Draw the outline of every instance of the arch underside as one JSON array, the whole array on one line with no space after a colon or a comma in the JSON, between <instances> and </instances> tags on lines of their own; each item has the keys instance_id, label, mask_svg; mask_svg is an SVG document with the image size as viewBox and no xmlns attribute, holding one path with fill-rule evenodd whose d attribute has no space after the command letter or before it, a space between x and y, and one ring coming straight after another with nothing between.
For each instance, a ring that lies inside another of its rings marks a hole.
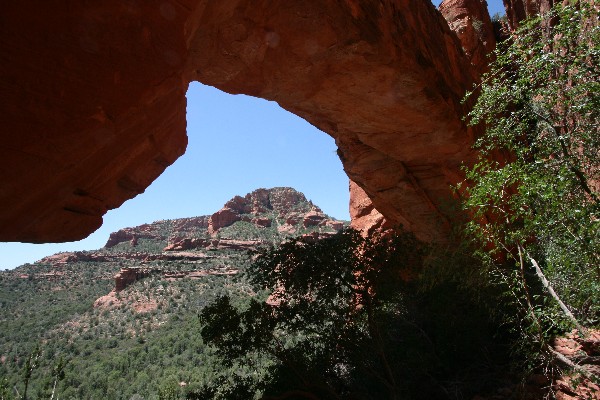
<instances>
[{"instance_id":1,"label":"arch underside","mask_svg":"<svg viewBox=\"0 0 600 400\"><path fill-rule=\"evenodd\" d=\"M2 141L0 152L5 167L0 171L0 241L54 242L81 239L102 225L102 214L142 192L169 165L184 153L186 145L185 98L188 83L196 80L231 93L241 93L273 100L335 138L346 174L366 192L377 209L393 224L403 224L423 239L436 240L446 237L449 217L446 206L451 196L449 185L460 180L460 164L471 159L472 134L462 122L463 106L459 101L477 77L449 25L429 1L283 0L235 0L207 1L62 2L62 9L45 2L20 1L6 5L0 19L0 41L3 51L1 91Z\"/></svg>"}]
</instances>

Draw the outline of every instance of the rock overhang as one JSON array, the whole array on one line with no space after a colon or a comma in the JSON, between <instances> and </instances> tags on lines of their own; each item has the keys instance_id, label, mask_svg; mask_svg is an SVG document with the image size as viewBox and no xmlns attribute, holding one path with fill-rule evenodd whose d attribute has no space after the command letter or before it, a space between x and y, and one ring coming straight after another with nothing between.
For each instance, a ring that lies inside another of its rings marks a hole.
<instances>
[{"instance_id":1,"label":"rock overhang","mask_svg":"<svg viewBox=\"0 0 600 400\"><path fill-rule=\"evenodd\" d=\"M366 194L391 224L403 224L425 240L440 240L446 233L443 203L451 196L449 186L460 177L459 166L472 157L470 147L473 137L462 121L465 106L459 101L478 75L442 15L427 1L391 1L371 2L311 0L301 2L233 0L214 1L172 1L80 3L60 6L24 1L8 5L3 13L0 40L7 61L2 68L2 118L4 122L2 156L5 166L0 173L0 241L54 242L81 239L101 225L103 213L144 191L146 187L185 151L185 92L190 81L196 80L231 93L244 93L275 101L335 138L346 173Z\"/></svg>"}]
</instances>

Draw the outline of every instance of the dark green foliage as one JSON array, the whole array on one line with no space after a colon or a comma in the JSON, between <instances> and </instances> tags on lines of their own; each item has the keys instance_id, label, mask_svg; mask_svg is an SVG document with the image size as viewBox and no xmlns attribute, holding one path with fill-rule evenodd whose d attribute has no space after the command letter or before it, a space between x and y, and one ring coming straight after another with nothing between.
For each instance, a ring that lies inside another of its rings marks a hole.
<instances>
[{"instance_id":1,"label":"dark green foliage","mask_svg":"<svg viewBox=\"0 0 600 400\"><path fill-rule=\"evenodd\" d=\"M218 295L242 296L247 290L244 280L225 276L207 276L197 280L185 279L171 282L152 276L137 282L116 296L123 304L94 309L92 305L97 298L107 294L114 286L114 275L121 266L137 266L136 260L124 260L120 265L112 262L78 262L55 266L39 264L23 266L0 274L0 354L4 361L0 363L0 391L3 400L21 398L25 383L24 366L35 347L39 345L40 351L36 368L32 369L28 381L28 399L49 399L56 383L56 394L62 399L128 399L137 394L147 399L158 399L158 395L171 397L174 387L180 399L189 391L199 388L221 370L210 348L205 347L198 339L199 326L196 312ZM155 261L145 267L169 270L187 270L210 269L224 264L243 269L248 256L240 252L229 254L214 250L213 257L208 257L200 263ZM133 308L135 302L156 301L157 309L146 312L136 312ZM54 277L43 275L51 270L65 273ZM180 382L186 382L186 386L179 386Z\"/></svg>"},{"instance_id":2,"label":"dark green foliage","mask_svg":"<svg viewBox=\"0 0 600 400\"><path fill-rule=\"evenodd\" d=\"M295 239L261 253L248 270L249 280L257 291L267 290L271 295L268 302L259 297L238 305L225 295L202 310L202 336L205 342L214 346L223 363L231 367L237 365L262 365L269 372L244 377L230 384L219 378L197 395L208 393L216 399L237 398L227 391L244 391L246 397L281 398L333 399L337 398L376 399L417 399L458 398L494 387L495 366L505 361L502 342L493 340L496 329L485 308L477 304L472 293L452 283L435 283L425 288L418 276L423 267L428 248L407 233L386 237L362 237L357 231L347 230L332 237L313 242Z\"/></svg>"},{"instance_id":3,"label":"dark green foliage","mask_svg":"<svg viewBox=\"0 0 600 400\"><path fill-rule=\"evenodd\" d=\"M92 252L77 252L0 273L0 400L22 398L25 380L28 386L27 394L30 399L49 399L53 391L60 399L174 399L208 392L201 391L217 381L227 382L230 398L243 398L251 376L268 373L269 364L264 364L258 359L251 364L220 365L212 347L205 345L199 337L200 327L197 314L204 306L220 296L228 296L236 306L248 305L254 293L242 274L227 276L211 275L180 278L165 278L162 273L200 272L215 273L236 269L243 272L250 260L246 251L212 246L188 250L189 258L162 252L168 242L182 238L253 240L276 244L291 234L278 232L277 226L289 219L276 210L288 210L301 216L315 206L290 188L271 190L270 201L275 207L272 211L268 201L259 217L271 219L271 227L260 227L242 220L222 229L212 238L203 227L208 217L160 221L127 230L122 235L123 242ZM114 287L114 276L120 268L142 268L153 272L110 298L97 308L93 307L95 300L108 294ZM326 226L304 227L299 216L295 234L332 230ZM40 349L34 368L26 368L27 361L36 347ZM243 218L250 220L258 215L248 214Z\"/></svg>"},{"instance_id":4,"label":"dark green foliage","mask_svg":"<svg viewBox=\"0 0 600 400\"><path fill-rule=\"evenodd\" d=\"M600 325L600 204L599 200L600 164L600 32L598 11L586 1L564 6L560 3L549 14L526 21L511 39L499 47L495 54L496 58L478 91L479 97L469 117L471 124L483 124L486 133L475 144L480 153L479 161L467 170L467 181L464 187L465 207L474 217L467 229L481 248L479 254L487 266L489 279L503 289L505 302L510 302L519 313L508 316L524 340L529 354L542 355L546 353L549 338L577 324L590 327ZM545 275L550 285L542 284ZM567 307L575 316L568 317ZM566 304L561 310L560 300Z\"/></svg>"}]
</instances>

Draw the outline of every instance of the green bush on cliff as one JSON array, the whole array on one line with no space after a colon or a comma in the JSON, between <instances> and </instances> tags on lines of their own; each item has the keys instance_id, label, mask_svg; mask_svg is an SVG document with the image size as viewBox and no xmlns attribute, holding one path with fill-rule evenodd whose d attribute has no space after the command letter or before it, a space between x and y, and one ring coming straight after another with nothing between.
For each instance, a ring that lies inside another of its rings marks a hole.
<instances>
[{"instance_id":1,"label":"green bush on cliff","mask_svg":"<svg viewBox=\"0 0 600 400\"><path fill-rule=\"evenodd\" d=\"M467 182L459 190L465 197L465 207L474 217L467 230L483 248L480 254L487 262L491 279L505 287L507 299L521 311L514 321L521 319L520 329L534 353L545 355L549 337L563 329L600 325L600 130L600 31L598 11L585 1L572 5L554 7L550 14L525 21L517 32L496 50L495 59L477 91L479 97L469 117L470 124L482 124L486 131L475 143L480 155L477 163L467 169ZM500 262L502 254L512 257L508 264Z\"/></svg>"}]
</instances>

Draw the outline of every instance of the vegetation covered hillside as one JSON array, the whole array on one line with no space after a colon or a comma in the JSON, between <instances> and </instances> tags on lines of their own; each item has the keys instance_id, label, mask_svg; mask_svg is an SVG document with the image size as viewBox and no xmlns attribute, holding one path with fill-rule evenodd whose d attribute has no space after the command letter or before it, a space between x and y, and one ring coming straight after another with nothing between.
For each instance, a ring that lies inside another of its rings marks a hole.
<instances>
[{"instance_id":1,"label":"vegetation covered hillside","mask_svg":"<svg viewBox=\"0 0 600 400\"><path fill-rule=\"evenodd\" d=\"M129 399L136 395L146 398L167 398L167 393L183 393L209 382L215 374L222 374L221 367L214 360L213 350L201 343L198 315L203 306L222 294L244 299L250 290L242 274L250 259L249 252L263 246L277 244L289 237L299 235L328 236L346 224L327 217L302 194L290 188L258 189L244 197L235 197L221 210L211 216L161 221L112 233L106 247L98 250L72 253L60 253L0 274L0 399L24 398L51 398L72 399Z\"/></svg>"}]
</instances>

